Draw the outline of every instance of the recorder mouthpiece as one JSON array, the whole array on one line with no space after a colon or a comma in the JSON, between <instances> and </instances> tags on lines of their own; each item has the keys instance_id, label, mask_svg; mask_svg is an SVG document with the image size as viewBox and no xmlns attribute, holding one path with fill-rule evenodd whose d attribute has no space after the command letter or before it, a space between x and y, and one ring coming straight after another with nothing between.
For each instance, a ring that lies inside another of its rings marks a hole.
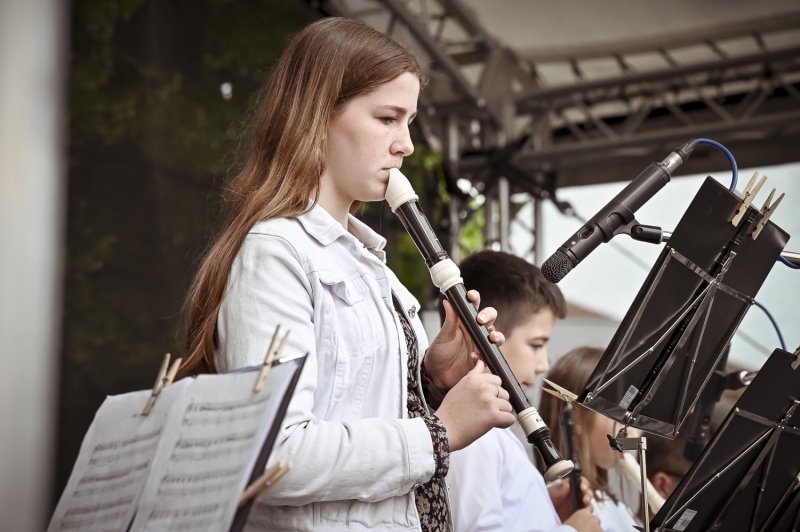
<instances>
[{"instance_id":1,"label":"recorder mouthpiece","mask_svg":"<svg viewBox=\"0 0 800 532\"><path fill-rule=\"evenodd\" d=\"M400 170L396 168L392 168L389 172L389 180L385 196L386 202L387 200L393 213L398 207L409 201L419 199L408 179L402 174Z\"/></svg>"}]
</instances>

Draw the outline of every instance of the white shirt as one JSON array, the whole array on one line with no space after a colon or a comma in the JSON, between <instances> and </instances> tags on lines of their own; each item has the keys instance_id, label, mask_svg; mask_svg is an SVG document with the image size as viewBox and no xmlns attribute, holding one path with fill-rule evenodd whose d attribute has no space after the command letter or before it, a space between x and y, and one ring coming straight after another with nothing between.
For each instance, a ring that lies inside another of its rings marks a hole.
<instances>
[{"instance_id":1,"label":"white shirt","mask_svg":"<svg viewBox=\"0 0 800 532\"><path fill-rule=\"evenodd\" d=\"M412 489L430 479L435 471L431 435L422 418L407 419L407 347L391 298L393 290L408 314L423 354L428 344L418 313L420 305L384 263L385 240L351 215L348 232L319 205L309 212L296 218L273 219L256 224L248 234L234 261L226 294L217 319L219 345L214 359L219 372L262 363L276 324L291 332L288 343L292 350L309 353L269 461L269 466L280 460L293 462L293 468L272 490L252 515L260 529L293 531L359 529L402 530L415 531L421 529Z\"/></svg>"},{"instance_id":2,"label":"white shirt","mask_svg":"<svg viewBox=\"0 0 800 532\"><path fill-rule=\"evenodd\" d=\"M450 487L451 506L456 532L511 531L519 532L526 531L575 532L574 528L562 524L549 497L543 477L530 461L521 442L509 429L499 429L495 428L464 449L451 453L447 483Z\"/></svg>"},{"instance_id":3,"label":"white shirt","mask_svg":"<svg viewBox=\"0 0 800 532\"><path fill-rule=\"evenodd\" d=\"M635 532L634 525L641 525L634 517L630 509L621 502L615 503L610 497L606 496L601 500L601 494L597 491L592 502L593 514L600 519L601 526L605 532Z\"/></svg>"}]
</instances>

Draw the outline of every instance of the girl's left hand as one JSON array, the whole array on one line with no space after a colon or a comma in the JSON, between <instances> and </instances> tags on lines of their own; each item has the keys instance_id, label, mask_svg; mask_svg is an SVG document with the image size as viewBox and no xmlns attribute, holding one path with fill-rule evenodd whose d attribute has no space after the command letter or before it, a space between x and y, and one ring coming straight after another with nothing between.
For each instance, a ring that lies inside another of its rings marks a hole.
<instances>
[{"instance_id":1,"label":"girl's left hand","mask_svg":"<svg viewBox=\"0 0 800 532\"><path fill-rule=\"evenodd\" d=\"M474 366L478 358L470 355L477 353L477 349L464 326L459 319L450 301L444 300L446 318L441 330L428 349L424 359L424 367L431 376L436 386L446 389L450 389L464 377ZM478 323L486 325L490 332L489 339L499 347L505 342L504 334L495 330L494 325L497 315L496 309L488 307L479 312L477 318ZM471 290L467 292L468 299L479 309L480 295L476 290Z\"/></svg>"},{"instance_id":2,"label":"girl's left hand","mask_svg":"<svg viewBox=\"0 0 800 532\"><path fill-rule=\"evenodd\" d=\"M573 507L571 499L571 484L569 478L565 478L546 487L554 507L562 522L567 521L572 514L576 511ZM594 497L588 479L581 477L580 487L582 495L582 500L584 508L589 508Z\"/></svg>"}]
</instances>

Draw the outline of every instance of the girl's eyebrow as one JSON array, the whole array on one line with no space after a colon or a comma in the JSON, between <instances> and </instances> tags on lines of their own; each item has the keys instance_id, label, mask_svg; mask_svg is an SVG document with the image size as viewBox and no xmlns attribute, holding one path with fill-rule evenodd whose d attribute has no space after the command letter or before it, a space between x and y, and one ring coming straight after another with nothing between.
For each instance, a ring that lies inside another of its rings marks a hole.
<instances>
[{"instance_id":1,"label":"girl's eyebrow","mask_svg":"<svg viewBox=\"0 0 800 532\"><path fill-rule=\"evenodd\" d=\"M382 105L379 107L386 109L394 111L402 115L408 114L408 109L401 106L393 105ZM417 114L416 110L410 117L412 120Z\"/></svg>"}]
</instances>

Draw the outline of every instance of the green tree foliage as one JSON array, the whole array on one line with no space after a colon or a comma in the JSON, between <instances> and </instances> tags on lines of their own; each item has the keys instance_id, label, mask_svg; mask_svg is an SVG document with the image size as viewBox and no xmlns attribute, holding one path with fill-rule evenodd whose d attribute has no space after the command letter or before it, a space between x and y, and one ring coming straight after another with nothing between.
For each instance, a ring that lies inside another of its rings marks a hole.
<instances>
[{"instance_id":1,"label":"green tree foliage","mask_svg":"<svg viewBox=\"0 0 800 532\"><path fill-rule=\"evenodd\" d=\"M226 156L234 150L253 97L264 84L269 70L294 32L304 23L285 0L256 0L156 1L132 0L117 1L79 0L75 3L70 99L71 141L74 146L100 140L107 145L132 139L147 160L174 171L213 175L224 169ZM220 88L225 81L233 86L230 100L222 99Z\"/></svg>"},{"instance_id":2,"label":"green tree foliage","mask_svg":"<svg viewBox=\"0 0 800 532\"><path fill-rule=\"evenodd\" d=\"M199 259L220 221L220 193L253 100L290 36L305 23L286 0L75 0L73 7L70 77L70 155L62 369L57 490L63 488L87 426L105 395L150 387L164 352L183 353L181 302ZM224 99L219 86L226 81L232 85L232 98Z\"/></svg>"}]
</instances>

